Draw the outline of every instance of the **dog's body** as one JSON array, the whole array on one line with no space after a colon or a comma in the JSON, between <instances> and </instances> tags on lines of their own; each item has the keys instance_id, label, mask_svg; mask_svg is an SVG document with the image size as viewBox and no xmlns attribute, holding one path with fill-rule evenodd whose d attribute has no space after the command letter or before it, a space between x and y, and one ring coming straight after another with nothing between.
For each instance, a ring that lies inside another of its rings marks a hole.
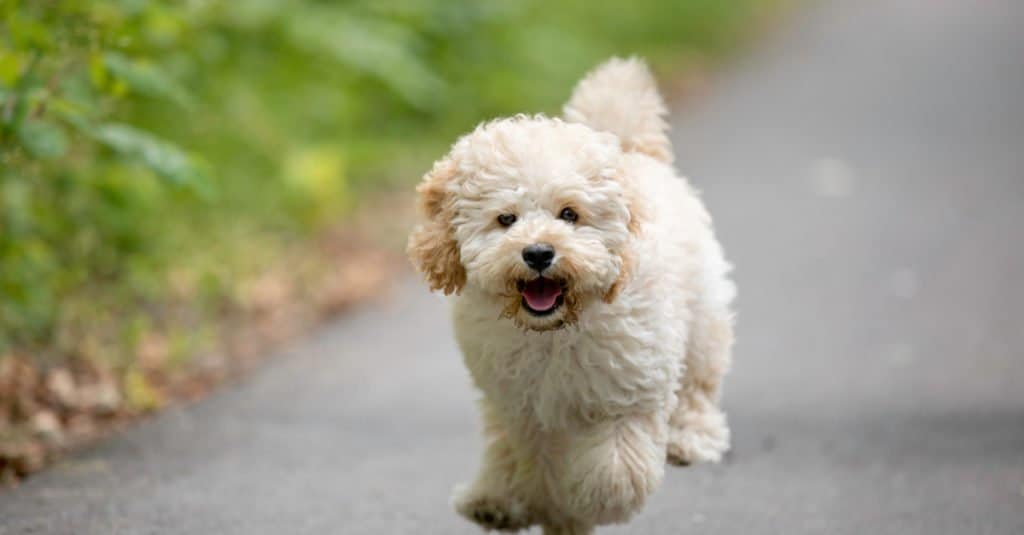
<instances>
[{"instance_id":1,"label":"dog's body","mask_svg":"<svg viewBox=\"0 0 1024 535\"><path fill-rule=\"evenodd\" d=\"M427 221L410 239L410 255L435 288L456 294L453 313L456 336L474 381L483 394L481 403L488 443L477 481L455 493L458 512L488 528L512 531L541 523L547 533L589 533L595 525L625 521L638 511L662 478L666 459L678 464L719 460L729 446L729 430L717 404L720 382L730 363L733 284L706 210L690 186L674 172L664 121L664 107L646 68L637 60L611 60L582 81L565 109L568 122L540 117L520 117L487 123L460 140L426 178L420 190Z\"/></svg>"}]
</instances>

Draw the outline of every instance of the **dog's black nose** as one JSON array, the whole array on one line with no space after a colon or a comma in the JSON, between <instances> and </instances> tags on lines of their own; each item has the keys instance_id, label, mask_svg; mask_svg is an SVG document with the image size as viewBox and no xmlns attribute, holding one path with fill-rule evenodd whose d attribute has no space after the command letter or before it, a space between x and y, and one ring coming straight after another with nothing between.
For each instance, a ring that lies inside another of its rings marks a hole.
<instances>
[{"instance_id":1,"label":"dog's black nose","mask_svg":"<svg viewBox=\"0 0 1024 535\"><path fill-rule=\"evenodd\" d=\"M542 271L550 266L555 255L554 247L546 243L538 243L529 245L523 249L522 254L523 259L528 266L537 271Z\"/></svg>"}]
</instances>

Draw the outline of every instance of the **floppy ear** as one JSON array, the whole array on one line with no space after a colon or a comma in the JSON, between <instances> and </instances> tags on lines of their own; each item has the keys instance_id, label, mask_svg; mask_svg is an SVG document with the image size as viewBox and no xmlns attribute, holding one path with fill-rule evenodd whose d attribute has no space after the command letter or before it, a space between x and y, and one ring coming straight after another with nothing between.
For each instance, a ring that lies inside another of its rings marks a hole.
<instances>
[{"instance_id":1,"label":"floppy ear","mask_svg":"<svg viewBox=\"0 0 1024 535\"><path fill-rule=\"evenodd\" d=\"M461 261L458 244L454 237L452 225L453 210L449 203L449 195L445 189L456 173L457 167L451 158L444 158L436 163L417 188L419 209L426 220L415 228L409 238L407 249L410 259L416 269L423 273L432 290L442 290L445 295L459 292L466 282L466 273Z\"/></svg>"},{"instance_id":2,"label":"floppy ear","mask_svg":"<svg viewBox=\"0 0 1024 535\"><path fill-rule=\"evenodd\" d=\"M635 185L629 181L629 177L625 176L623 181L624 201L627 205L630 219L627 225L631 238L626 249L620 252L621 264L619 276L604 295L603 300L607 303L613 302L629 279L633 268L632 241L642 234L642 228L648 217L644 201Z\"/></svg>"},{"instance_id":3,"label":"floppy ear","mask_svg":"<svg viewBox=\"0 0 1024 535\"><path fill-rule=\"evenodd\" d=\"M621 265L618 278L613 283L606 292L603 297L603 301L610 304L614 301L630 278L633 267L633 260L631 251L624 251L620 253Z\"/></svg>"}]
</instances>

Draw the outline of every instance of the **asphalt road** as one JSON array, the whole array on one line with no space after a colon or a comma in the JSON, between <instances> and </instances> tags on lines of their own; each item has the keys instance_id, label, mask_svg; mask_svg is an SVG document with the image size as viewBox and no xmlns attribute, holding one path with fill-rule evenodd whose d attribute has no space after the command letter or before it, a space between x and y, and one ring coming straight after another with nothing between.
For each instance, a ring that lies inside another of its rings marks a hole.
<instances>
[{"instance_id":1,"label":"asphalt road","mask_svg":"<svg viewBox=\"0 0 1024 535\"><path fill-rule=\"evenodd\" d=\"M734 452L724 465L674 469L647 508L633 523L604 533L839 534L1024 534L1024 165L1024 4L1016 0L850 0L811 7L719 79L711 95L677 114L675 135L681 167L704 191L740 283L738 347L725 399L734 432ZM296 345L253 376L193 407L169 411L0 495L0 533L129 534L470 534L478 531L452 514L446 502L452 485L472 476L480 449L472 392L450 336L443 301L409 281L392 298L338 321Z\"/></svg>"}]
</instances>

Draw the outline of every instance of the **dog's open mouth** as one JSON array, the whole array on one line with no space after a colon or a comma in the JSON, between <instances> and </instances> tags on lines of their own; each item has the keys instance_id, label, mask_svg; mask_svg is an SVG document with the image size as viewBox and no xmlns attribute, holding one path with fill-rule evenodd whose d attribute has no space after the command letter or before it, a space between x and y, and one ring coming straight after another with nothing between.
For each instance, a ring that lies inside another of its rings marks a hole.
<instances>
[{"instance_id":1,"label":"dog's open mouth","mask_svg":"<svg viewBox=\"0 0 1024 535\"><path fill-rule=\"evenodd\" d=\"M552 313L564 303L563 286L562 282L542 277L527 281L518 281L518 288L522 296L523 307L531 314L537 316L544 316Z\"/></svg>"}]
</instances>

